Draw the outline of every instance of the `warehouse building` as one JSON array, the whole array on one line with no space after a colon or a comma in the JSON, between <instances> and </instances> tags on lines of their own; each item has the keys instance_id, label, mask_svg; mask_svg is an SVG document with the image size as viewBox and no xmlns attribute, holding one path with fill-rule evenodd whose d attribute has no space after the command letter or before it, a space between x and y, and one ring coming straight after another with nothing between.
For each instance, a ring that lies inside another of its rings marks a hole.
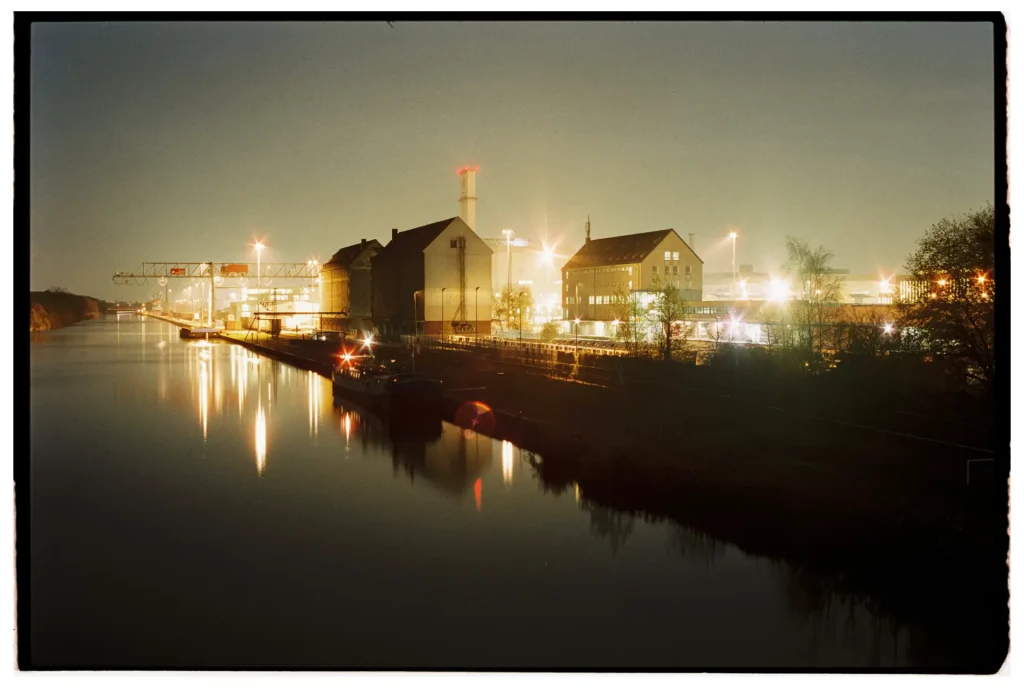
<instances>
[{"instance_id":1,"label":"warehouse building","mask_svg":"<svg viewBox=\"0 0 1024 692\"><path fill-rule=\"evenodd\" d=\"M371 260L382 247L379 241L362 239L360 243L341 248L320 268L320 289L321 295L320 308L324 314L320 321L320 328L325 331L354 332L371 329Z\"/></svg>"},{"instance_id":2,"label":"warehouse building","mask_svg":"<svg viewBox=\"0 0 1024 692\"><path fill-rule=\"evenodd\" d=\"M371 258L372 316L375 329L385 338L392 339L415 334L440 335L444 334L489 335L492 311L492 251L459 216L401 232L393 228L391 241Z\"/></svg>"},{"instance_id":3,"label":"warehouse building","mask_svg":"<svg viewBox=\"0 0 1024 692\"><path fill-rule=\"evenodd\" d=\"M657 231L591 240L588 221L585 244L562 268L562 295L563 319L602 323L616 320L620 309L616 304L617 299L634 293L647 291L658 285L672 285L678 288L685 300L699 301L702 297L703 262L692 249L691 244L686 243L672 228Z\"/></svg>"}]
</instances>

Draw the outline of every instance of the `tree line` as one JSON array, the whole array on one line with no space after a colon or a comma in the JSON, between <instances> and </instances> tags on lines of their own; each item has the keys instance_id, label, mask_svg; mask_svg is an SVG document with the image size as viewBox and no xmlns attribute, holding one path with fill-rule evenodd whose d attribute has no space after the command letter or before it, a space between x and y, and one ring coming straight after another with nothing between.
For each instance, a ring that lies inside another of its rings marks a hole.
<instances>
[{"instance_id":1,"label":"tree line","mask_svg":"<svg viewBox=\"0 0 1024 692\"><path fill-rule=\"evenodd\" d=\"M982 209L940 220L927 229L904 264L910 286L892 286L891 304L851 308L842 301L842 277L832 269L833 252L823 246L813 247L802 239L786 238L787 262L781 269L796 288L794 297L762 305L762 348L769 353L788 357L812 371L827 369L850 355L878 357L899 356L941 363L956 379L991 388L995 374L994 341L995 259L995 210L991 202ZM657 281L647 291L618 293L612 301L616 307L614 335L630 356L672 361L693 358L693 351L688 342L694 337L698 316L691 313L680 289L669 283ZM737 327L726 315L707 320L706 337L714 354L730 343L730 330Z\"/></svg>"}]
</instances>

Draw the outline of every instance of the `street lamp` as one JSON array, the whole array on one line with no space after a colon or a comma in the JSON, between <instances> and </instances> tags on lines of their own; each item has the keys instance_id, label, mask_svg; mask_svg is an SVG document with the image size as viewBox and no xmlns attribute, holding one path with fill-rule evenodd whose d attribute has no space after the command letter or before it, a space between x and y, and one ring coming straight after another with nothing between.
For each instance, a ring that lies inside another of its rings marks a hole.
<instances>
[{"instance_id":1,"label":"street lamp","mask_svg":"<svg viewBox=\"0 0 1024 692\"><path fill-rule=\"evenodd\" d=\"M505 229L501 232L506 236L507 252L507 290L510 294L511 290L511 246L514 233L511 229Z\"/></svg>"},{"instance_id":2,"label":"street lamp","mask_svg":"<svg viewBox=\"0 0 1024 692\"><path fill-rule=\"evenodd\" d=\"M575 342L574 351L578 354L578 329L580 321L580 317L576 317L574 321L575 325Z\"/></svg>"},{"instance_id":3,"label":"street lamp","mask_svg":"<svg viewBox=\"0 0 1024 692\"><path fill-rule=\"evenodd\" d=\"M441 341L445 342L444 335L444 293L446 290L446 288L441 288L441 322L440 326L441 334Z\"/></svg>"},{"instance_id":4,"label":"street lamp","mask_svg":"<svg viewBox=\"0 0 1024 692\"><path fill-rule=\"evenodd\" d=\"M265 246L262 241L258 241L253 245L257 253L257 278L258 282L257 289L257 309L256 314L257 330L256 337L259 342L260 319L261 297L261 253Z\"/></svg>"},{"instance_id":5,"label":"street lamp","mask_svg":"<svg viewBox=\"0 0 1024 692\"><path fill-rule=\"evenodd\" d=\"M732 242L732 288L731 292L733 299L735 299L736 287L736 243L737 233L733 231L728 234Z\"/></svg>"},{"instance_id":6,"label":"street lamp","mask_svg":"<svg viewBox=\"0 0 1024 692\"><path fill-rule=\"evenodd\" d=\"M480 288L478 285L475 289L475 319L474 324L475 330L475 342L478 343L479 312L478 311L478 292Z\"/></svg>"}]
</instances>

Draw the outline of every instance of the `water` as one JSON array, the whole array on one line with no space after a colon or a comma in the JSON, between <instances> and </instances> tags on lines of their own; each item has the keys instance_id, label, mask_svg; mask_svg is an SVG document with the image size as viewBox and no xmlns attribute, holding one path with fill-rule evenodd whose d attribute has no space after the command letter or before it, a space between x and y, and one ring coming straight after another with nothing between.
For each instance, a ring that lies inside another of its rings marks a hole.
<instances>
[{"instance_id":1,"label":"water","mask_svg":"<svg viewBox=\"0 0 1024 692\"><path fill-rule=\"evenodd\" d=\"M591 503L572 490L557 495L543 489L524 450L444 423L428 434L388 430L382 422L333 398L328 380L225 344L181 341L175 327L154 319L124 316L101 319L35 337L31 349L31 640L34 665L59 668L446 668L902 666L913 660L913 633L780 563L751 556L673 523L635 518Z\"/></svg>"}]
</instances>

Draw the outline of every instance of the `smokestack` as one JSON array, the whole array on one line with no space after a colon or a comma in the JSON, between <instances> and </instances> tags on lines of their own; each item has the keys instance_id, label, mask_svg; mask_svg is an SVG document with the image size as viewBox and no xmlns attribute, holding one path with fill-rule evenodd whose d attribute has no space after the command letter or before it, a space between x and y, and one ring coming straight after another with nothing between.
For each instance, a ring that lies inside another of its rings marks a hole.
<instances>
[{"instance_id":1,"label":"smokestack","mask_svg":"<svg viewBox=\"0 0 1024 692\"><path fill-rule=\"evenodd\" d=\"M479 170L479 166L467 166L458 170L457 173L461 179L460 215L463 220L471 230L476 230L476 205L477 199L475 189L475 175Z\"/></svg>"},{"instance_id":2,"label":"smokestack","mask_svg":"<svg viewBox=\"0 0 1024 692\"><path fill-rule=\"evenodd\" d=\"M392 230L392 234L391 238L393 242L397 237L398 233L398 229L397 228L393 228Z\"/></svg>"},{"instance_id":3,"label":"smokestack","mask_svg":"<svg viewBox=\"0 0 1024 692\"><path fill-rule=\"evenodd\" d=\"M589 214L588 215L585 228L586 230L586 238L585 243L589 243L590 241L591 230Z\"/></svg>"},{"instance_id":4,"label":"smokestack","mask_svg":"<svg viewBox=\"0 0 1024 692\"><path fill-rule=\"evenodd\" d=\"M361 238L360 247L363 248L364 248L367 242L367 241L364 237L362 240Z\"/></svg>"},{"instance_id":5,"label":"smokestack","mask_svg":"<svg viewBox=\"0 0 1024 692\"><path fill-rule=\"evenodd\" d=\"M695 242L695 234L693 233L689 233L688 236L688 244L691 250L694 250Z\"/></svg>"}]
</instances>

